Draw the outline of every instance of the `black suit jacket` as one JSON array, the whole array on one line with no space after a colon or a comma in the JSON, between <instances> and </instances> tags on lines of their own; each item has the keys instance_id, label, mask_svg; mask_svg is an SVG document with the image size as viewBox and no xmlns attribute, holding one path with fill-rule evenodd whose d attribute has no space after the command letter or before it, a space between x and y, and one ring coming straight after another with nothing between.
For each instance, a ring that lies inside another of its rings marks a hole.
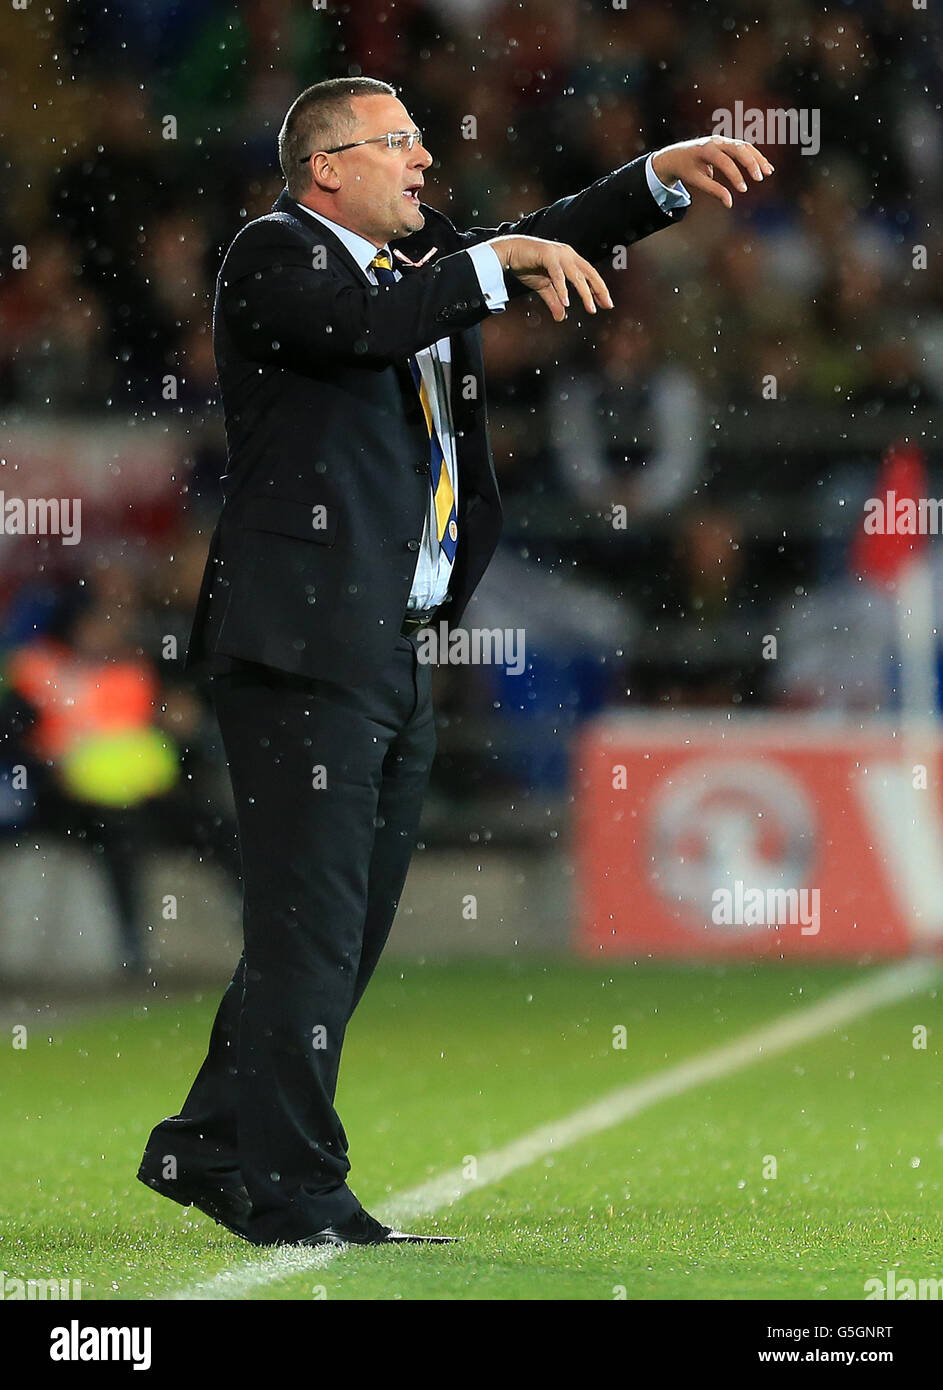
<instances>
[{"instance_id":1,"label":"black suit jacket","mask_svg":"<svg viewBox=\"0 0 943 1390\"><path fill-rule=\"evenodd\" d=\"M435 259L389 288L375 288L337 238L283 191L270 214L245 225L228 249L218 277L214 313L214 343L229 449L222 511L213 535L184 666L223 669L231 655L312 677L357 683L388 661L398 638L420 546L429 493L429 441L407 365L408 356L447 336L452 350L451 401L457 443L459 540L449 587L448 622L457 624L496 547L501 528L501 507L488 438L480 323L488 314L467 247L503 234L533 235L570 243L591 263L681 218L660 211L647 187L642 156L575 194L513 222L461 232L442 214L424 204L425 227L395 244L413 261L437 246ZM511 274L506 281L510 296L528 292Z\"/></svg>"}]
</instances>

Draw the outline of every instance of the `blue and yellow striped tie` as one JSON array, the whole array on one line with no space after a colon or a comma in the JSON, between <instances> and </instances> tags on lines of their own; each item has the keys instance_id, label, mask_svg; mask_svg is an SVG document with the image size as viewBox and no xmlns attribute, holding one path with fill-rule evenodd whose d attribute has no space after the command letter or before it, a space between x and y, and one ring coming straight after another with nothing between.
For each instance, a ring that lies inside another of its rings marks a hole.
<instances>
[{"instance_id":1,"label":"blue and yellow striped tie","mask_svg":"<svg viewBox=\"0 0 943 1390\"><path fill-rule=\"evenodd\" d=\"M415 355L408 359L409 369L418 393L430 441L430 479L435 505L438 543L450 562L454 560L457 545L458 533L455 501L442 446L435 426L428 394ZM380 252L370 263L381 286L396 284L390 259L385 252Z\"/></svg>"}]
</instances>

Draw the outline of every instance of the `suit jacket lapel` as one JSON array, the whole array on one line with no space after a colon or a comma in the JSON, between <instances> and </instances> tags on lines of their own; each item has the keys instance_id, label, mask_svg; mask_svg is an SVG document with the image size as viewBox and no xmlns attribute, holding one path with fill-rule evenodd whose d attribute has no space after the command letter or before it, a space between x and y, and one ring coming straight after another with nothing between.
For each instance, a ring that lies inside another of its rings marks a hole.
<instances>
[{"instance_id":1,"label":"suit jacket lapel","mask_svg":"<svg viewBox=\"0 0 943 1390\"><path fill-rule=\"evenodd\" d=\"M323 223L311 217L284 189L272 207L272 211L286 214L294 218L316 240L321 239L331 248L350 269L360 283L370 284L369 278L339 238Z\"/></svg>"},{"instance_id":2,"label":"suit jacket lapel","mask_svg":"<svg viewBox=\"0 0 943 1390\"><path fill-rule=\"evenodd\" d=\"M271 210L293 217L315 240L322 239L338 255L360 282L370 285L371 281L338 237L324 224L306 215L305 210L283 189ZM458 385L462 379L461 364L469 360L461 332L447 336L451 344L450 403L454 422L460 419L462 404ZM413 383L406 362L394 364L407 405L407 412L414 424L425 426ZM407 238L411 245L405 253L412 259L419 259L435 243L430 236L419 233ZM395 267L403 274L415 273L414 269L397 262ZM460 475L466 471L459 460Z\"/></svg>"}]
</instances>

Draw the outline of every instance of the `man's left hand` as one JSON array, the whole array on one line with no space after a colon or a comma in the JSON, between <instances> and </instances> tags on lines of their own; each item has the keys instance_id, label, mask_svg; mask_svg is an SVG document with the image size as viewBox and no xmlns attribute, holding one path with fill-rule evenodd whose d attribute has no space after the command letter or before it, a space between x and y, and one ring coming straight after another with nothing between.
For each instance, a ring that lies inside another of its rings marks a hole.
<instances>
[{"instance_id":1,"label":"man's left hand","mask_svg":"<svg viewBox=\"0 0 943 1390\"><path fill-rule=\"evenodd\" d=\"M759 150L749 143L724 136L708 136L668 146L652 155L652 168L662 183L669 187L679 179L691 191L699 189L717 198L729 209L733 204L733 197L725 184L718 181L721 174L739 193L748 191L744 171L757 183L774 172L774 167Z\"/></svg>"}]
</instances>

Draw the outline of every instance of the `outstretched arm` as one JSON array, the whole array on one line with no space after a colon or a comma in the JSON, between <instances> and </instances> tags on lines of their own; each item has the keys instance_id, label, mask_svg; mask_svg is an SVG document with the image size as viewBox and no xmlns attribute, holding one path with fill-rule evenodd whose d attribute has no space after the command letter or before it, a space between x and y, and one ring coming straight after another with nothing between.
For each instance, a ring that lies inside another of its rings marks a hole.
<instances>
[{"instance_id":1,"label":"outstretched arm","mask_svg":"<svg viewBox=\"0 0 943 1390\"><path fill-rule=\"evenodd\" d=\"M474 227L458 234L466 246L505 236L531 236L568 243L589 262L599 261L608 256L614 246L630 244L679 220L684 212L667 213L660 208L649 188L645 170L647 156L642 156L600 178L586 188L513 221L505 221L495 227Z\"/></svg>"},{"instance_id":2,"label":"outstretched arm","mask_svg":"<svg viewBox=\"0 0 943 1390\"><path fill-rule=\"evenodd\" d=\"M615 246L630 244L683 218L691 189L716 197L729 209L734 200L722 177L740 193L747 190L744 172L757 182L774 173L772 164L752 145L720 135L681 142L635 160L606 175L587 188L516 220L491 228L473 228L458 234L467 247L485 241L498 253L504 268L518 277L507 285L510 297L534 289L546 299L555 318L563 318L564 298L555 303L544 293L546 277L536 284L532 275L521 275L521 266L530 271L531 250L526 248L504 246L513 239L536 238L564 243L589 262L598 262L610 255ZM671 207L681 195L685 205ZM655 174L655 189L648 172Z\"/></svg>"},{"instance_id":3,"label":"outstretched arm","mask_svg":"<svg viewBox=\"0 0 943 1390\"><path fill-rule=\"evenodd\" d=\"M614 245L630 244L681 219L686 208L666 211L657 202L645 172L648 161L659 182L669 188L679 183L682 195L692 188L716 197L729 209L734 201L721 176L740 192L746 192L745 171L757 182L774 172L772 164L752 144L722 136L710 136L673 144L621 166L580 191L512 222L505 222L494 228L475 227L459 235L467 245L505 235L530 235L567 242L583 257L594 262L608 255Z\"/></svg>"}]
</instances>

